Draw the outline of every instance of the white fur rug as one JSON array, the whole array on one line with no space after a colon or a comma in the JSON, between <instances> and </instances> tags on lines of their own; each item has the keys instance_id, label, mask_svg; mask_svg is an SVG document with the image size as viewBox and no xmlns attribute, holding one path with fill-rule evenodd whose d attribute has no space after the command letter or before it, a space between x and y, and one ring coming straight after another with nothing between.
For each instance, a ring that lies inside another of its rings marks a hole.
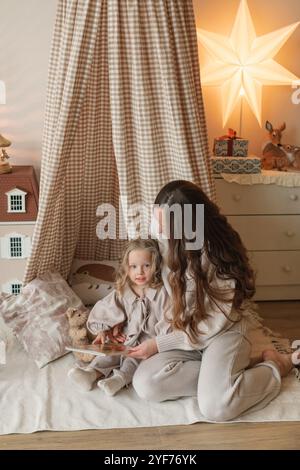
<instances>
[{"instance_id":1,"label":"white fur rug","mask_svg":"<svg viewBox=\"0 0 300 470\"><path fill-rule=\"evenodd\" d=\"M70 430L121 428L175 425L188 424L205 421L199 412L196 398L186 398L157 404L143 401L138 398L131 387L122 391L114 397L106 397L98 388L85 394L73 389L67 377L67 372L73 362L73 356L69 354L40 370L36 366L28 357L20 345L16 340L11 340L8 349L7 366L0 366L0 434L21 433L30 433L42 430ZM280 395L261 411L246 414L234 421L249 422L288 421L300 421L300 383L293 370L288 377L284 379ZM269 331L265 327L253 331L252 341L255 345L253 355L272 345L278 349L284 349L289 346L288 341L269 335Z\"/></svg>"}]
</instances>

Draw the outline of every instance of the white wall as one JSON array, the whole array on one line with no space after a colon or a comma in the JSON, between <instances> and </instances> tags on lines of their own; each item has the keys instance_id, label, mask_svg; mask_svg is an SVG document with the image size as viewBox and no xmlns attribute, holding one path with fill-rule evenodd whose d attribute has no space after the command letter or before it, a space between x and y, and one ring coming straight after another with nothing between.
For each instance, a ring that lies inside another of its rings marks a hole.
<instances>
[{"instance_id":1,"label":"white wall","mask_svg":"<svg viewBox=\"0 0 300 470\"><path fill-rule=\"evenodd\" d=\"M0 79L6 82L6 106L0 106L0 133L12 141L12 145L9 149L12 164L18 165L23 164L33 164L39 171L41 156L41 147L49 56L55 17L57 0L0 0Z\"/></svg>"}]
</instances>

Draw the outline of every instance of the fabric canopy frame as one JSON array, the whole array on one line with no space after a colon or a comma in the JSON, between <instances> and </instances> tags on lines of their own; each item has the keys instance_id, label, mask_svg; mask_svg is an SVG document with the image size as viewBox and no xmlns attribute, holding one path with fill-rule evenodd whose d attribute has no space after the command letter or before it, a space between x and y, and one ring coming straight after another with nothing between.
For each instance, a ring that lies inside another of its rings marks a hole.
<instances>
[{"instance_id":1,"label":"fabric canopy frame","mask_svg":"<svg viewBox=\"0 0 300 470\"><path fill-rule=\"evenodd\" d=\"M120 196L125 197L128 204L140 202L151 204L160 188L170 180L185 179L197 184L214 200L215 192L210 163L204 110L200 80L196 28L192 0L129 0L58 0L55 28L50 60L42 156L39 212L32 243L31 255L28 261L24 281L26 283L49 269L55 269L67 278L74 257L85 259L118 259L123 244L123 240L99 240L95 231L99 218L96 213L98 206L103 203L111 204L118 209Z\"/></svg>"}]
</instances>

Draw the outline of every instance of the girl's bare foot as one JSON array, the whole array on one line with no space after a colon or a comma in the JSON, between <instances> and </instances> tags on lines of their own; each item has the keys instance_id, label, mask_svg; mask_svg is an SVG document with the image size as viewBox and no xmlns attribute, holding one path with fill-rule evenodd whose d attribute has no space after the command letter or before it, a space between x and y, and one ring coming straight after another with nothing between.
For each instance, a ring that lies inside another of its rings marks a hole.
<instances>
[{"instance_id":1,"label":"girl's bare foot","mask_svg":"<svg viewBox=\"0 0 300 470\"><path fill-rule=\"evenodd\" d=\"M282 354L272 349L269 349L262 352L263 360L266 361L272 361L276 363L278 365L280 372L281 377L283 377L287 376L290 371L293 367L292 358L292 354Z\"/></svg>"}]
</instances>

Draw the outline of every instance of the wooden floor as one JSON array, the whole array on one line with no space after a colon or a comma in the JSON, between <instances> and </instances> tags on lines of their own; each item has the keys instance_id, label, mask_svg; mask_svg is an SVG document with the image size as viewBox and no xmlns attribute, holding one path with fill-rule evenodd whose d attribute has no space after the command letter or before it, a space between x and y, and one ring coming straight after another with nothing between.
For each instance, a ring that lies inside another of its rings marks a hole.
<instances>
[{"instance_id":1,"label":"wooden floor","mask_svg":"<svg viewBox=\"0 0 300 470\"><path fill-rule=\"evenodd\" d=\"M264 423L258 424L254 423L212 424L202 423L186 426L171 426L152 428L119 429L70 432L40 432L33 434L0 436L0 449L90 449L103 449L107 450L122 449L144 449L148 450L173 449L210 449L300 449L300 423L280 422L282 423ZM261 314L265 319L265 324L275 331L279 331L286 337L293 339L300 339L300 302L264 302L259 304Z\"/></svg>"}]
</instances>

